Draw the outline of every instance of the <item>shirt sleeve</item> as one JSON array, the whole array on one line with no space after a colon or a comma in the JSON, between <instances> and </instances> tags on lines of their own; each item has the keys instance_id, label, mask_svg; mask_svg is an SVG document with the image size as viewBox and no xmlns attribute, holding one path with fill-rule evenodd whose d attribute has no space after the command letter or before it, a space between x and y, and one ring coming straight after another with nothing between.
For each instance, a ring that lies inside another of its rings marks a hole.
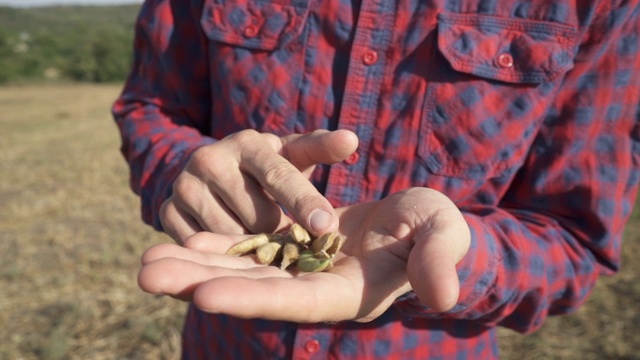
<instances>
[{"instance_id":1,"label":"shirt sleeve","mask_svg":"<svg viewBox=\"0 0 640 360\"><path fill-rule=\"evenodd\" d=\"M467 319L482 322L489 326L502 325L524 333L538 329L547 315L571 313L584 302L599 276L613 274L619 267L623 231L636 199L640 177L640 34L640 7L637 2L615 8L617 2L605 2L596 13L590 26L582 34L573 69L567 73L522 167L498 206L487 206L476 204L459 204L472 231L472 244L468 253L458 266L461 283L461 293L458 305L448 313L436 314L420 304L412 292L395 305L414 315L442 318Z\"/></svg>"},{"instance_id":2,"label":"shirt sleeve","mask_svg":"<svg viewBox=\"0 0 640 360\"><path fill-rule=\"evenodd\" d=\"M170 196L173 181L186 164L192 152L201 146L214 142L212 138L202 135L209 133L209 118L210 88L208 82L206 46L202 44L205 40L196 27L198 15L189 11L189 7L174 9L169 1L145 1L137 20L134 44L134 61L131 72L121 96L115 102L112 112L122 137L122 152L130 166L130 183L132 188L141 198L143 220L158 230L162 229L158 214L162 202Z\"/></svg>"}]
</instances>

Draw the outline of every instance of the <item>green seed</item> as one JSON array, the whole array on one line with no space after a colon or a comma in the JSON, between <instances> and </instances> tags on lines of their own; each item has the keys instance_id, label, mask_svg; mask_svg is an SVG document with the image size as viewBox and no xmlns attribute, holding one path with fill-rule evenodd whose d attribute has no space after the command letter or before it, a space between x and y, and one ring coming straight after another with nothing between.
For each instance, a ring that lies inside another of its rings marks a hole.
<instances>
[{"instance_id":1,"label":"green seed","mask_svg":"<svg viewBox=\"0 0 640 360\"><path fill-rule=\"evenodd\" d=\"M331 266L331 259L320 259L316 257L312 250L306 250L301 253L297 261L297 267L300 271L305 272L319 272L323 271Z\"/></svg>"}]
</instances>

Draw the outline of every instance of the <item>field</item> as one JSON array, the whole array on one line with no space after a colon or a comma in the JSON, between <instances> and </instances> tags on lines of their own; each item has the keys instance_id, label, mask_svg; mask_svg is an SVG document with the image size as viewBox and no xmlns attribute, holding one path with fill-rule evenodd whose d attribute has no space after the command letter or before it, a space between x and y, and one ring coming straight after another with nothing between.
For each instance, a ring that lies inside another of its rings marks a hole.
<instances>
[{"instance_id":1,"label":"field","mask_svg":"<svg viewBox=\"0 0 640 360\"><path fill-rule=\"evenodd\" d=\"M139 254L151 244L168 241L167 237L152 230L139 221L138 200L129 189L126 166L118 151L119 143L118 135L109 113L110 106L120 90L120 85L57 85L0 87L0 290L0 359L173 359L179 357L179 336L185 304L167 298L150 296L139 291L136 284ZM549 319L539 332L525 336L506 330L500 330L501 349L504 359L640 359L640 260L640 213L637 209L627 231L622 271L615 277L602 279L587 304L577 314Z\"/></svg>"}]
</instances>

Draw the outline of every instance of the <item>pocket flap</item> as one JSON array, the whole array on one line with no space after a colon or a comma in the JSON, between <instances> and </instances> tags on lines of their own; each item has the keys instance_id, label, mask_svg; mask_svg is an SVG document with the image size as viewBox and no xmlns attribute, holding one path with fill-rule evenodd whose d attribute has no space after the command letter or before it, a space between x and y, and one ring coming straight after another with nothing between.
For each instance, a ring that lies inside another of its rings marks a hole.
<instances>
[{"instance_id":1,"label":"pocket flap","mask_svg":"<svg viewBox=\"0 0 640 360\"><path fill-rule=\"evenodd\" d=\"M451 14L439 14L438 31L438 47L455 70L483 77L511 83L539 83L552 81L559 75L572 68L576 34L576 29L567 25L543 21L494 17L481 15Z\"/></svg>"},{"instance_id":2,"label":"pocket flap","mask_svg":"<svg viewBox=\"0 0 640 360\"><path fill-rule=\"evenodd\" d=\"M276 0L270 1L248 0L205 0L201 24L205 32L210 39L254 49L271 50L278 48L300 34L304 26L308 12L308 0Z\"/></svg>"}]
</instances>

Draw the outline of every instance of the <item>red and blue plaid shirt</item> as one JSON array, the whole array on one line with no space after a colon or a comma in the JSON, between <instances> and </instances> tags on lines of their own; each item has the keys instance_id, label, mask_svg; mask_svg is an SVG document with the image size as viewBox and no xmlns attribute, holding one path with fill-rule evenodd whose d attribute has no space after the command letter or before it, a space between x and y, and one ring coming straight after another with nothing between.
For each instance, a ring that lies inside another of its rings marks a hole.
<instances>
[{"instance_id":1,"label":"red and blue plaid shirt","mask_svg":"<svg viewBox=\"0 0 640 360\"><path fill-rule=\"evenodd\" d=\"M525 333L537 329L547 315L569 313L583 303L600 274L611 274L618 269L622 230L631 212L640 179L640 5L638 0L205 0L149 0L143 5L137 25L133 71L113 111L123 137L123 151L131 167L131 186L141 195L144 220L159 229L158 208L171 192L171 183L196 148L246 128L283 135L319 129L350 129L361 140L357 152L343 163L318 168L311 179L336 207L379 199L408 187L432 187L449 196L462 211L473 233L470 251L457 267L462 287L458 306L444 315L431 312L410 293L398 299L388 311L371 323L303 324L234 318L206 314L192 307L184 329L184 358L257 359L295 358L396 359L439 358L486 359L497 357L495 326L505 326Z\"/></svg>"}]
</instances>

